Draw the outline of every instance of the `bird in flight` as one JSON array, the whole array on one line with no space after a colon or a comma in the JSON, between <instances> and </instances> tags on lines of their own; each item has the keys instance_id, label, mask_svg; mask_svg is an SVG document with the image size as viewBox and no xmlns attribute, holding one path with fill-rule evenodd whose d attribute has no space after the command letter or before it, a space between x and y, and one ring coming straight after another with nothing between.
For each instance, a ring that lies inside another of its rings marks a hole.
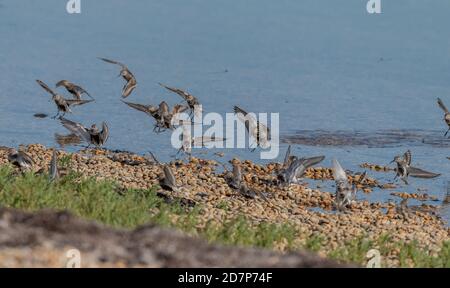
<instances>
[{"instance_id":1,"label":"bird in flight","mask_svg":"<svg viewBox=\"0 0 450 288\"><path fill-rule=\"evenodd\" d=\"M67 80L62 80L56 83L56 88L63 86L71 95L72 93L73 98L77 100L81 100L81 95L84 94L88 95L93 101L95 99L83 88L82 87L70 82Z\"/></svg>"},{"instance_id":2,"label":"bird in flight","mask_svg":"<svg viewBox=\"0 0 450 288\"><path fill-rule=\"evenodd\" d=\"M200 101L199 103L198 99L189 93L180 89L167 86L167 85L160 83L158 84L160 85L168 90L177 94L183 98L186 102L188 105L190 110L190 114L198 115L201 110Z\"/></svg>"},{"instance_id":3,"label":"bird in flight","mask_svg":"<svg viewBox=\"0 0 450 288\"><path fill-rule=\"evenodd\" d=\"M409 176L417 178L434 178L440 176L440 174L430 172L411 166L412 156L411 151L409 150L402 155L395 156L394 159L391 163L397 163L396 171L396 175L394 179L399 178L407 185L409 184L407 180Z\"/></svg>"},{"instance_id":4,"label":"bird in flight","mask_svg":"<svg viewBox=\"0 0 450 288\"><path fill-rule=\"evenodd\" d=\"M448 127L448 128L444 135L445 137L450 131L450 113L446 106L444 105L443 101L439 98L437 98L437 102L439 106L444 112L444 120Z\"/></svg>"},{"instance_id":5,"label":"bird in flight","mask_svg":"<svg viewBox=\"0 0 450 288\"><path fill-rule=\"evenodd\" d=\"M70 107L73 106L81 105L92 102L94 100L84 100L70 99L66 99L62 96L58 94L48 87L45 83L40 80L36 80L37 83L45 90L52 95L52 98L56 105L58 110L58 112L55 116L51 117L54 119L59 116L61 112L63 113L62 117L63 116L67 113L72 113Z\"/></svg>"},{"instance_id":6,"label":"bird in flight","mask_svg":"<svg viewBox=\"0 0 450 288\"><path fill-rule=\"evenodd\" d=\"M126 82L122 89L122 97L125 98L129 96L137 86L137 82L136 79L132 73L128 68L127 66L119 62L112 60L100 57L99 59L100 59L108 63L113 64L120 65L121 69L119 76L121 76Z\"/></svg>"},{"instance_id":7,"label":"bird in flight","mask_svg":"<svg viewBox=\"0 0 450 288\"><path fill-rule=\"evenodd\" d=\"M94 123L90 128L85 128L82 124L71 121L62 117L60 117L61 124L67 129L74 134L87 143L89 148L91 144L97 146L95 147L100 147L104 145L108 139L109 135L109 130L106 122L102 122L102 130L100 131Z\"/></svg>"},{"instance_id":8,"label":"bird in flight","mask_svg":"<svg viewBox=\"0 0 450 288\"><path fill-rule=\"evenodd\" d=\"M151 105L146 105L128 102L123 100L121 101L130 107L139 111L143 112L152 117L156 120L160 118L159 115L159 107Z\"/></svg>"}]
</instances>

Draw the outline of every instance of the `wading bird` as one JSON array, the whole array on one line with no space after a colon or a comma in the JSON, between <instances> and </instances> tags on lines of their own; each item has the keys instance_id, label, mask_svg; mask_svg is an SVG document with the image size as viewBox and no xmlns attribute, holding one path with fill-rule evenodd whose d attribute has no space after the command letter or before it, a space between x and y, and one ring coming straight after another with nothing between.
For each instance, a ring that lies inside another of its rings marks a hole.
<instances>
[{"instance_id":1,"label":"wading bird","mask_svg":"<svg viewBox=\"0 0 450 288\"><path fill-rule=\"evenodd\" d=\"M325 156L319 156L307 158L298 158L297 156L291 155L291 147L289 144L285 155L283 164L281 168L278 172L278 176L277 176L279 184L298 184L303 177L305 173L308 168L318 164L324 160Z\"/></svg>"},{"instance_id":2,"label":"wading bird","mask_svg":"<svg viewBox=\"0 0 450 288\"><path fill-rule=\"evenodd\" d=\"M444 112L444 120L448 127L448 128L444 135L445 137L450 131L450 113L446 106L444 105L443 101L439 98L437 98L437 102L439 106Z\"/></svg>"},{"instance_id":3,"label":"wading bird","mask_svg":"<svg viewBox=\"0 0 450 288\"><path fill-rule=\"evenodd\" d=\"M25 152L25 148L22 144L21 146L20 144L18 152L17 150L13 148L9 149L8 157L8 161L12 164L19 168L20 168L21 171L27 171L31 169L34 164L34 162L30 155Z\"/></svg>"},{"instance_id":4,"label":"wading bird","mask_svg":"<svg viewBox=\"0 0 450 288\"><path fill-rule=\"evenodd\" d=\"M59 178L59 172L57 164L57 153L56 149L53 149L52 157L50 162L49 169L49 180L52 181L57 180L55 179Z\"/></svg>"},{"instance_id":5,"label":"wading bird","mask_svg":"<svg viewBox=\"0 0 450 288\"><path fill-rule=\"evenodd\" d=\"M40 80L36 80L37 83L45 90L52 95L52 98L56 105L58 110L58 113L53 117L51 118L55 119L62 112L63 116L67 113L73 113L70 109L71 106L82 105L94 101L92 100L84 100L70 99L66 99L62 96L56 93L48 87L45 83Z\"/></svg>"},{"instance_id":6,"label":"wading bird","mask_svg":"<svg viewBox=\"0 0 450 288\"><path fill-rule=\"evenodd\" d=\"M332 166L334 181L335 179L336 188L335 201L335 205L338 210L343 210L356 199L357 188L355 184L350 184L348 180L347 175L345 171L337 160L333 158L332 162L333 168ZM360 182L364 181L360 178Z\"/></svg>"},{"instance_id":7,"label":"wading bird","mask_svg":"<svg viewBox=\"0 0 450 288\"><path fill-rule=\"evenodd\" d=\"M56 83L56 88L63 86L71 95L72 93L73 98L77 100L81 100L81 95L84 94L88 95L92 100L94 98L83 88L82 87L70 82L67 80L62 80Z\"/></svg>"},{"instance_id":8,"label":"wading bird","mask_svg":"<svg viewBox=\"0 0 450 288\"><path fill-rule=\"evenodd\" d=\"M434 178L440 176L440 174L430 172L417 168L411 166L412 155L410 149L402 155L395 156L394 160L390 163L397 163L396 171L396 175L394 179L399 178L406 184L409 185L407 180L409 176L417 178Z\"/></svg>"},{"instance_id":9,"label":"wading bird","mask_svg":"<svg viewBox=\"0 0 450 288\"><path fill-rule=\"evenodd\" d=\"M94 123L91 128L87 128L80 124L69 120L62 117L60 117L61 124L67 129L74 134L87 143L89 148L93 143L96 147L100 147L104 145L108 139L109 135L109 130L106 122L102 122L102 130L100 131Z\"/></svg>"},{"instance_id":10,"label":"wading bird","mask_svg":"<svg viewBox=\"0 0 450 288\"><path fill-rule=\"evenodd\" d=\"M267 148L270 146L270 142L271 138L270 129L258 121L251 115L242 109L237 106L234 106L234 111L240 121L244 122L246 128L248 132L255 140L258 147ZM255 147L252 151L253 151L257 148Z\"/></svg>"},{"instance_id":11,"label":"wading bird","mask_svg":"<svg viewBox=\"0 0 450 288\"><path fill-rule=\"evenodd\" d=\"M231 188L236 189L240 189L242 181L242 174L240 164L235 161L231 164L233 165L233 169L231 174L229 178L228 179L228 184Z\"/></svg>"},{"instance_id":12,"label":"wading bird","mask_svg":"<svg viewBox=\"0 0 450 288\"><path fill-rule=\"evenodd\" d=\"M162 165L164 176L165 177L161 178L159 183L162 189L167 190L174 192L177 192L178 190L178 186L176 183L176 179L172 170L168 165Z\"/></svg>"},{"instance_id":13,"label":"wading bird","mask_svg":"<svg viewBox=\"0 0 450 288\"><path fill-rule=\"evenodd\" d=\"M121 71L120 72L119 77L121 76L126 82L122 89L122 97L125 98L129 96L136 87L137 83L136 79L129 69L128 70L127 66L119 62L112 60L104 58L98 58L108 63L119 65L121 67Z\"/></svg>"},{"instance_id":14,"label":"wading bird","mask_svg":"<svg viewBox=\"0 0 450 288\"><path fill-rule=\"evenodd\" d=\"M308 168L320 163L324 160L325 156L315 156L317 157L305 158L298 158L292 161L287 168L281 171L278 176L279 183L290 185L291 184L299 184L305 173Z\"/></svg>"},{"instance_id":15,"label":"wading bird","mask_svg":"<svg viewBox=\"0 0 450 288\"><path fill-rule=\"evenodd\" d=\"M201 110L200 103L197 98L187 92L180 89L167 86L161 83L158 84L160 85L168 90L177 94L183 98L186 102L188 105L190 110L190 114L198 115L198 113L202 111Z\"/></svg>"}]
</instances>

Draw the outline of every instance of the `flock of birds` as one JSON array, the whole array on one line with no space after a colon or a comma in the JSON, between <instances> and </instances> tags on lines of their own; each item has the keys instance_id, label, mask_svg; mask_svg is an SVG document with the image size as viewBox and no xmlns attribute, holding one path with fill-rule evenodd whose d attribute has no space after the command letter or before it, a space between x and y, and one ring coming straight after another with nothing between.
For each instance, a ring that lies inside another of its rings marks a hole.
<instances>
[{"instance_id":1,"label":"flock of birds","mask_svg":"<svg viewBox=\"0 0 450 288\"><path fill-rule=\"evenodd\" d=\"M71 108L93 102L94 98L83 88L66 80L62 80L56 83L56 88L63 87L72 95L71 99L66 98L53 90L41 80L36 80L39 85L50 94L57 108L57 114L51 118L58 118L62 125L72 133L64 137L77 139L74 143L86 142L88 146L102 147L107 141L109 136L109 129L107 123L103 122L100 130L94 123L89 128L63 117L68 113L72 113ZM155 122L153 131L157 133L175 129L177 124L181 125L186 124L182 121L176 121L177 114L189 111L189 124L193 125L193 116L202 109L199 100L188 92L159 83L164 88L182 97L184 104L177 104L171 109L164 100L157 106L134 103L122 100L127 106L146 114L153 118ZM277 173L276 185L284 185L299 184L307 169L322 162L325 157L321 156L306 158L300 158L291 154L291 146L289 146L280 169ZM346 172L337 160L333 158L332 167L336 187L335 198L335 207L339 210L343 210L356 200L357 184L365 180L366 173L362 174L357 183L349 183ZM239 107L235 106L233 111L245 125L247 131L255 141L257 147L267 148L271 140L270 129L261 123L254 117ZM402 155L396 156L392 162L396 164L396 176L408 186L408 177L434 178L440 175L411 166L412 155L409 150ZM232 161L233 169L229 172L224 165L227 184L245 197L253 198L259 196L266 199L267 193L250 190L242 179L242 172L239 162ZM126 65L116 61L104 58L98 59L122 67L119 74L125 81L122 91L122 98L128 98L137 86L136 78ZM18 150L11 148L8 155L9 161L23 171L30 170L34 164L32 158L25 151L24 146L20 145ZM190 155L192 146L202 146L209 142L224 141L224 138L204 137L191 138L189 133L183 133L182 146L179 151L183 151ZM161 164L150 151L152 162L161 166L165 176L160 179L160 185L164 190L177 191L176 179L170 166ZM57 155L54 148L49 170L49 174L52 181L58 178ZM444 112L444 120L448 127L444 137L450 132L450 112L439 97L437 101L439 106ZM88 96L89 100L81 98L84 94ZM57 141L60 136L56 135Z\"/></svg>"}]
</instances>

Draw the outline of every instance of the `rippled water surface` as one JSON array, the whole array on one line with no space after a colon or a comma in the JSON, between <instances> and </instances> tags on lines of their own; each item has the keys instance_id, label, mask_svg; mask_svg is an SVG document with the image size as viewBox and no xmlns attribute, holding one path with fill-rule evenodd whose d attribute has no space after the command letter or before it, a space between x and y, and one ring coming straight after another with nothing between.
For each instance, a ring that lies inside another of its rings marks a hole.
<instances>
[{"instance_id":1,"label":"rippled water surface","mask_svg":"<svg viewBox=\"0 0 450 288\"><path fill-rule=\"evenodd\" d=\"M67 79L83 85L98 101L75 109L70 118L88 125L106 120L110 124L111 136L106 147L143 153L151 149L163 160L169 160L176 151L169 145L170 133L157 135L151 131L153 122L146 115L129 109L120 100L121 79L117 78L118 68L100 61L95 57L107 57L125 62L137 77L138 87L128 100L135 102L156 104L165 98L172 106L181 100L156 84L161 82L188 90L199 98L205 110L221 113L231 112L234 104L255 112L280 112L281 153L286 149L286 143L295 143L294 152L299 155L326 155L325 165L329 165L332 157L338 158L345 167L360 172L359 164L366 162L386 165L397 154L412 149L414 166L443 174L439 178L428 180L412 179L409 186L401 186L396 190L414 192L423 188L440 199L444 197L450 176L449 143L443 136L446 128L435 100L440 96L450 107L450 34L449 1L382 0L383 15L367 15L365 0L334 1L330 0L281 1L261 0L236 1L202 0L134 1L108 0L82 1L81 15L68 15L65 10L66 1L0 0L0 134L0 145L15 146L21 143L41 143L48 146L55 146L53 134L66 132L56 120L33 118L34 113L55 114L55 108L48 95L35 83L35 78L54 85L58 80ZM223 161L235 156L259 161L257 152L252 153L248 150L227 150ZM372 200L388 200L392 191L376 191L366 197ZM392 181L393 175L369 171L370 175L384 181ZM450 220L450 210L444 207L440 213ZM323 183L323 189L332 191L331 183Z\"/></svg>"}]
</instances>

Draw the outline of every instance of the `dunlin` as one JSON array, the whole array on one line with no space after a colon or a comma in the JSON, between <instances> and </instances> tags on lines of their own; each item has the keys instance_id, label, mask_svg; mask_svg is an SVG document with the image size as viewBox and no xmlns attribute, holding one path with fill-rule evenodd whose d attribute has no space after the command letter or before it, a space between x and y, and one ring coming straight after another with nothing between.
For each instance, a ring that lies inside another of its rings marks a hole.
<instances>
[{"instance_id":1,"label":"dunlin","mask_svg":"<svg viewBox=\"0 0 450 288\"><path fill-rule=\"evenodd\" d=\"M313 166L318 164L324 160L325 156L319 156L307 158L298 158L297 156L291 155L291 147L289 144L284 158L284 162L281 168L278 172L278 179L279 183L284 184L298 184L303 177L307 169Z\"/></svg>"},{"instance_id":2,"label":"dunlin","mask_svg":"<svg viewBox=\"0 0 450 288\"><path fill-rule=\"evenodd\" d=\"M288 167L289 168L284 169L280 172L278 176L278 180L283 184L299 184L305 173L308 168L320 163L324 160L325 156L315 156L317 157L305 158L300 158L293 160Z\"/></svg>"},{"instance_id":3,"label":"dunlin","mask_svg":"<svg viewBox=\"0 0 450 288\"><path fill-rule=\"evenodd\" d=\"M160 83L158 84L160 85L168 90L177 94L183 98L185 100L189 107L191 114L193 113L197 113L200 108L200 103L197 98L192 95L189 93L180 89L167 86L167 85Z\"/></svg>"},{"instance_id":4,"label":"dunlin","mask_svg":"<svg viewBox=\"0 0 450 288\"><path fill-rule=\"evenodd\" d=\"M34 164L34 162L30 155L25 152L25 147L21 145L20 144L18 152L17 150L13 148L9 149L8 159L10 163L20 168L21 171L26 171L31 169Z\"/></svg>"},{"instance_id":5,"label":"dunlin","mask_svg":"<svg viewBox=\"0 0 450 288\"><path fill-rule=\"evenodd\" d=\"M234 111L237 115L239 120L243 121L248 132L256 141L257 147L267 148L270 144L269 142L271 139L270 129L258 121L251 115L242 109L237 106L234 106Z\"/></svg>"},{"instance_id":6,"label":"dunlin","mask_svg":"<svg viewBox=\"0 0 450 288\"><path fill-rule=\"evenodd\" d=\"M71 109L70 111L70 106L82 105L88 103L92 102L94 100L84 100L70 99L66 99L62 96L56 93L51 89L43 82L40 80L36 80L37 83L45 90L52 95L52 98L56 105L58 109L58 113L52 118L55 119L62 111L63 115L63 116L67 113L72 113Z\"/></svg>"},{"instance_id":7,"label":"dunlin","mask_svg":"<svg viewBox=\"0 0 450 288\"><path fill-rule=\"evenodd\" d=\"M62 117L60 117L61 124L67 129L84 141L88 144L88 148L92 144L96 146L96 147L100 147L104 145L108 139L109 135L109 130L105 121L102 125L102 130L100 131L94 123L90 128L85 128L82 124L71 121Z\"/></svg>"},{"instance_id":8,"label":"dunlin","mask_svg":"<svg viewBox=\"0 0 450 288\"><path fill-rule=\"evenodd\" d=\"M343 210L356 199L357 188L355 184L350 184L348 180L347 175L345 171L337 160L333 158L332 163L333 176L335 181L336 187L335 201L335 205L338 210Z\"/></svg>"},{"instance_id":9,"label":"dunlin","mask_svg":"<svg viewBox=\"0 0 450 288\"><path fill-rule=\"evenodd\" d=\"M72 93L73 98L77 100L81 100L81 95L84 94L88 95L92 100L94 98L83 88L82 87L70 82L67 80L62 80L58 82L57 81L56 86L57 88L61 86L63 86L71 95Z\"/></svg>"},{"instance_id":10,"label":"dunlin","mask_svg":"<svg viewBox=\"0 0 450 288\"><path fill-rule=\"evenodd\" d=\"M231 176L228 183L231 188L236 189L240 189L242 181L242 174L240 165L241 164L236 161L234 161L233 164L233 168Z\"/></svg>"},{"instance_id":11,"label":"dunlin","mask_svg":"<svg viewBox=\"0 0 450 288\"><path fill-rule=\"evenodd\" d=\"M437 98L437 102L439 106L444 112L444 120L448 127L448 128L444 135L445 137L450 131L450 113L446 106L444 105L443 101L439 98Z\"/></svg>"},{"instance_id":12,"label":"dunlin","mask_svg":"<svg viewBox=\"0 0 450 288\"><path fill-rule=\"evenodd\" d=\"M179 116L180 113L182 113L188 109L186 106L178 104L173 107L171 111L170 112L168 104L164 101L162 101L159 106L159 110L158 112L160 117L155 128L159 128L159 131L163 131L167 129L171 130L174 129L175 125L180 125L184 122Z\"/></svg>"},{"instance_id":13,"label":"dunlin","mask_svg":"<svg viewBox=\"0 0 450 288\"><path fill-rule=\"evenodd\" d=\"M57 180L55 179L59 178L59 172L57 164L57 153L56 149L53 149L52 157L50 162L49 171L49 180L52 181Z\"/></svg>"},{"instance_id":14,"label":"dunlin","mask_svg":"<svg viewBox=\"0 0 450 288\"><path fill-rule=\"evenodd\" d=\"M135 77L127 67L127 66L117 61L112 60L104 58L98 58L108 63L115 64L121 66L121 70L119 76L122 76L123 78L126 82L122 89L122 97L125 98L129 96L136 87L137 86L137 82Z\"/></svg>"},{"instance_id":15,"label":"dunlin","mask_svg":"<svg viewBox=\"0 0 450 288\"><path fill-rule=\"evenodd\" d=\"M178 186L176 183L176 179L172 170L168 165L162 165L164 176L164 177L160 179L160 185L163 189L175 192L179 191L178 190Z\"/></svg>"},{"instance_id":16,"label":"dunlin","mask_svg":"<svg viewBox=\"0 0 450 288\"><path fill-rule=\"evenodd\" d=\"M397 163L396 171L396 175L394 179L399 178L406 184L408 185L408 176L419 178L434 178L440 176L440 174L430 172L411 166L412 155L410 149L402 155L395 156L394 160L390 163Z\"/></svg>"}]
</instances>

